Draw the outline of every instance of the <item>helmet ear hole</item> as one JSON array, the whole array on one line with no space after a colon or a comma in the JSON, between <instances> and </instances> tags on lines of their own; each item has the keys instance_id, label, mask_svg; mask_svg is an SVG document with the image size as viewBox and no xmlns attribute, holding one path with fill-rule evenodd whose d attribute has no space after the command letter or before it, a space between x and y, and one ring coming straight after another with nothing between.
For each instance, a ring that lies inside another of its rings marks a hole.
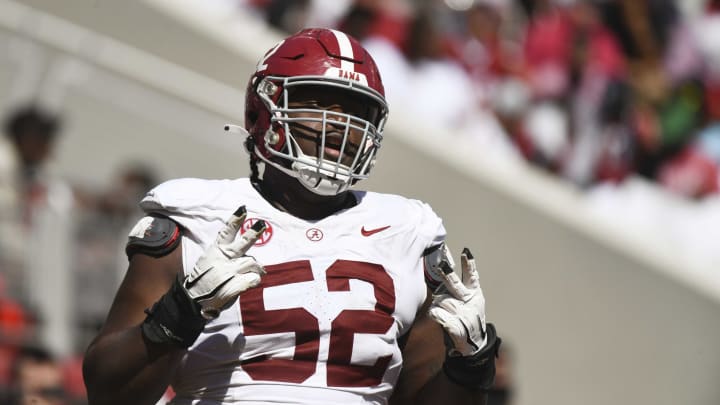
<instances>
[{"instance_id":1,"label":"helmet ear hole","mask_svg":"<svg viewBox=\"0 0 720 405\"><path fill-rule=\"evenodd\" d=\"M273 146L277 145L280 141L280 135L276 132L271 129L268 129L265 134L265 140L269 145Z\"/></svg>"},{"instance_id":2,"label":"helmet ear hole","mask_svg":"<svg viewBox=\"0 0 720 405\"><path fill-rule=\"evenodd\" d=\"M255 111L248 111L246 117L247 120L249 124L254 125L257 121L259 117L259 114Z\"/></svg>"}]
</instances>

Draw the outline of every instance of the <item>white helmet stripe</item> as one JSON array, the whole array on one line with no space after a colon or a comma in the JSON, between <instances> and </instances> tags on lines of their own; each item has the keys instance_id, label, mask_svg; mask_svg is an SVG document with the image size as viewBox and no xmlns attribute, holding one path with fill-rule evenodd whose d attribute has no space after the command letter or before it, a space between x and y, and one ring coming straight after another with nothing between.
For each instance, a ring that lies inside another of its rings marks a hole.
<instances>
[{"instance_id":1,"label":"white helmet stripe","mask_svg":"<svg viewBox=\"0 0 720 405\"><path fill-rule=\"evenodd\" d=\"M337 40L340 52L340 56L344 58L354 59L353 49L350 40L346 34L340 31L335 30L331 30L335 36ZM347 71L354 72L354 63L344 59L341 59L341 69Z\"/></svg>"}]
</instances>

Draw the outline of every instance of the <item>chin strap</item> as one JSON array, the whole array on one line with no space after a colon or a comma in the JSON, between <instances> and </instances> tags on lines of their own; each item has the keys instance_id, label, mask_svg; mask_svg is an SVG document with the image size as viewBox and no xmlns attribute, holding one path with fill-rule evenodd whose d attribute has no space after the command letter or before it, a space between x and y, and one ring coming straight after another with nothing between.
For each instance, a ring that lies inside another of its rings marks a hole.
<instances>
[{"instance_id":1,"label":"chin strap","mask_svg":"<svg viewBox=\"0 0 720 405\"><path fill-rule=\"evenodd\" d=\"M245 137L250 136L249 132L243 127L238 125L230 124L225 124L224 129L225 131L238 134L245 136Z\"/></svg>"}]
</instances>

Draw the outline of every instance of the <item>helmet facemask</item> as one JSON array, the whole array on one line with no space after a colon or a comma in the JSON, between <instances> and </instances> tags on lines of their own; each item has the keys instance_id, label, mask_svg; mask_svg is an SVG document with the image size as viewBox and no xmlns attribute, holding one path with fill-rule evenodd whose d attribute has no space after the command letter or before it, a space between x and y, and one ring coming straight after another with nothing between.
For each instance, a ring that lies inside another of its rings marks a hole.
<instances>
[{"instance_id":1,"label":"helmet facemask","mask_svg":"<svg viewBox=\"0 0 720 405\"><path fill-rule=\"evenodd\" d=\"M320 195L337 195L356 182L367 177L374 164L376 155L382 139L382 132L387 116L387 106L383 97L373 89L351 81L315 76L275 77L269 76L262 79L256 88L258 96L270 113L270 126L264 137L264 148L270 156L257 155L266 163L295 178L309 190Z\"/></svg>"}]
</instances>

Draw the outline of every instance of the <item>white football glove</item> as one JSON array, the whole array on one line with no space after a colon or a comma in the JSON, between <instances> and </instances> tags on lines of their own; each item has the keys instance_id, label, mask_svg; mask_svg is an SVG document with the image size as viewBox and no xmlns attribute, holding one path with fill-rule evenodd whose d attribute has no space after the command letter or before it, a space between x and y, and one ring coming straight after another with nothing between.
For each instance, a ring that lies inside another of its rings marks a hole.
<instances>
[{"instance_id":1,"label":"white football glove","mask_svg":"<svg viewBox=\"0 0 720 405\"><path fill-rule=\"evenodd\" d=\"M259 220L241 236L237 237L239 231L246 217L246 208L242 205L232 216L219 232L215 242L207 248L205 252L196 263L192 271L183 281L183 285L189 296L201 306L201 314L205 319L215 319L223 309L232 304L239 294L248 289L259 285L261 278L265 273L264 268L251 256L244 255L266 229L265 221Z\"/></svg>"},{"instance_id":2,"label":"white football glove","mask_svg":"<svg viewBox=\"0 0 720 405\"><path fill-rule=\"evenodd\" d=\"M438 265L440 271L436 273L444 275L443 285L435 295L428 315L443 327L446 333L449 352L450 356L471 356L477 353L487 344L485 313L485 300L479 282L479 278L474 258L466 247L461 254L462 281L445 260Z\"/></svg>"}]
</instances>

